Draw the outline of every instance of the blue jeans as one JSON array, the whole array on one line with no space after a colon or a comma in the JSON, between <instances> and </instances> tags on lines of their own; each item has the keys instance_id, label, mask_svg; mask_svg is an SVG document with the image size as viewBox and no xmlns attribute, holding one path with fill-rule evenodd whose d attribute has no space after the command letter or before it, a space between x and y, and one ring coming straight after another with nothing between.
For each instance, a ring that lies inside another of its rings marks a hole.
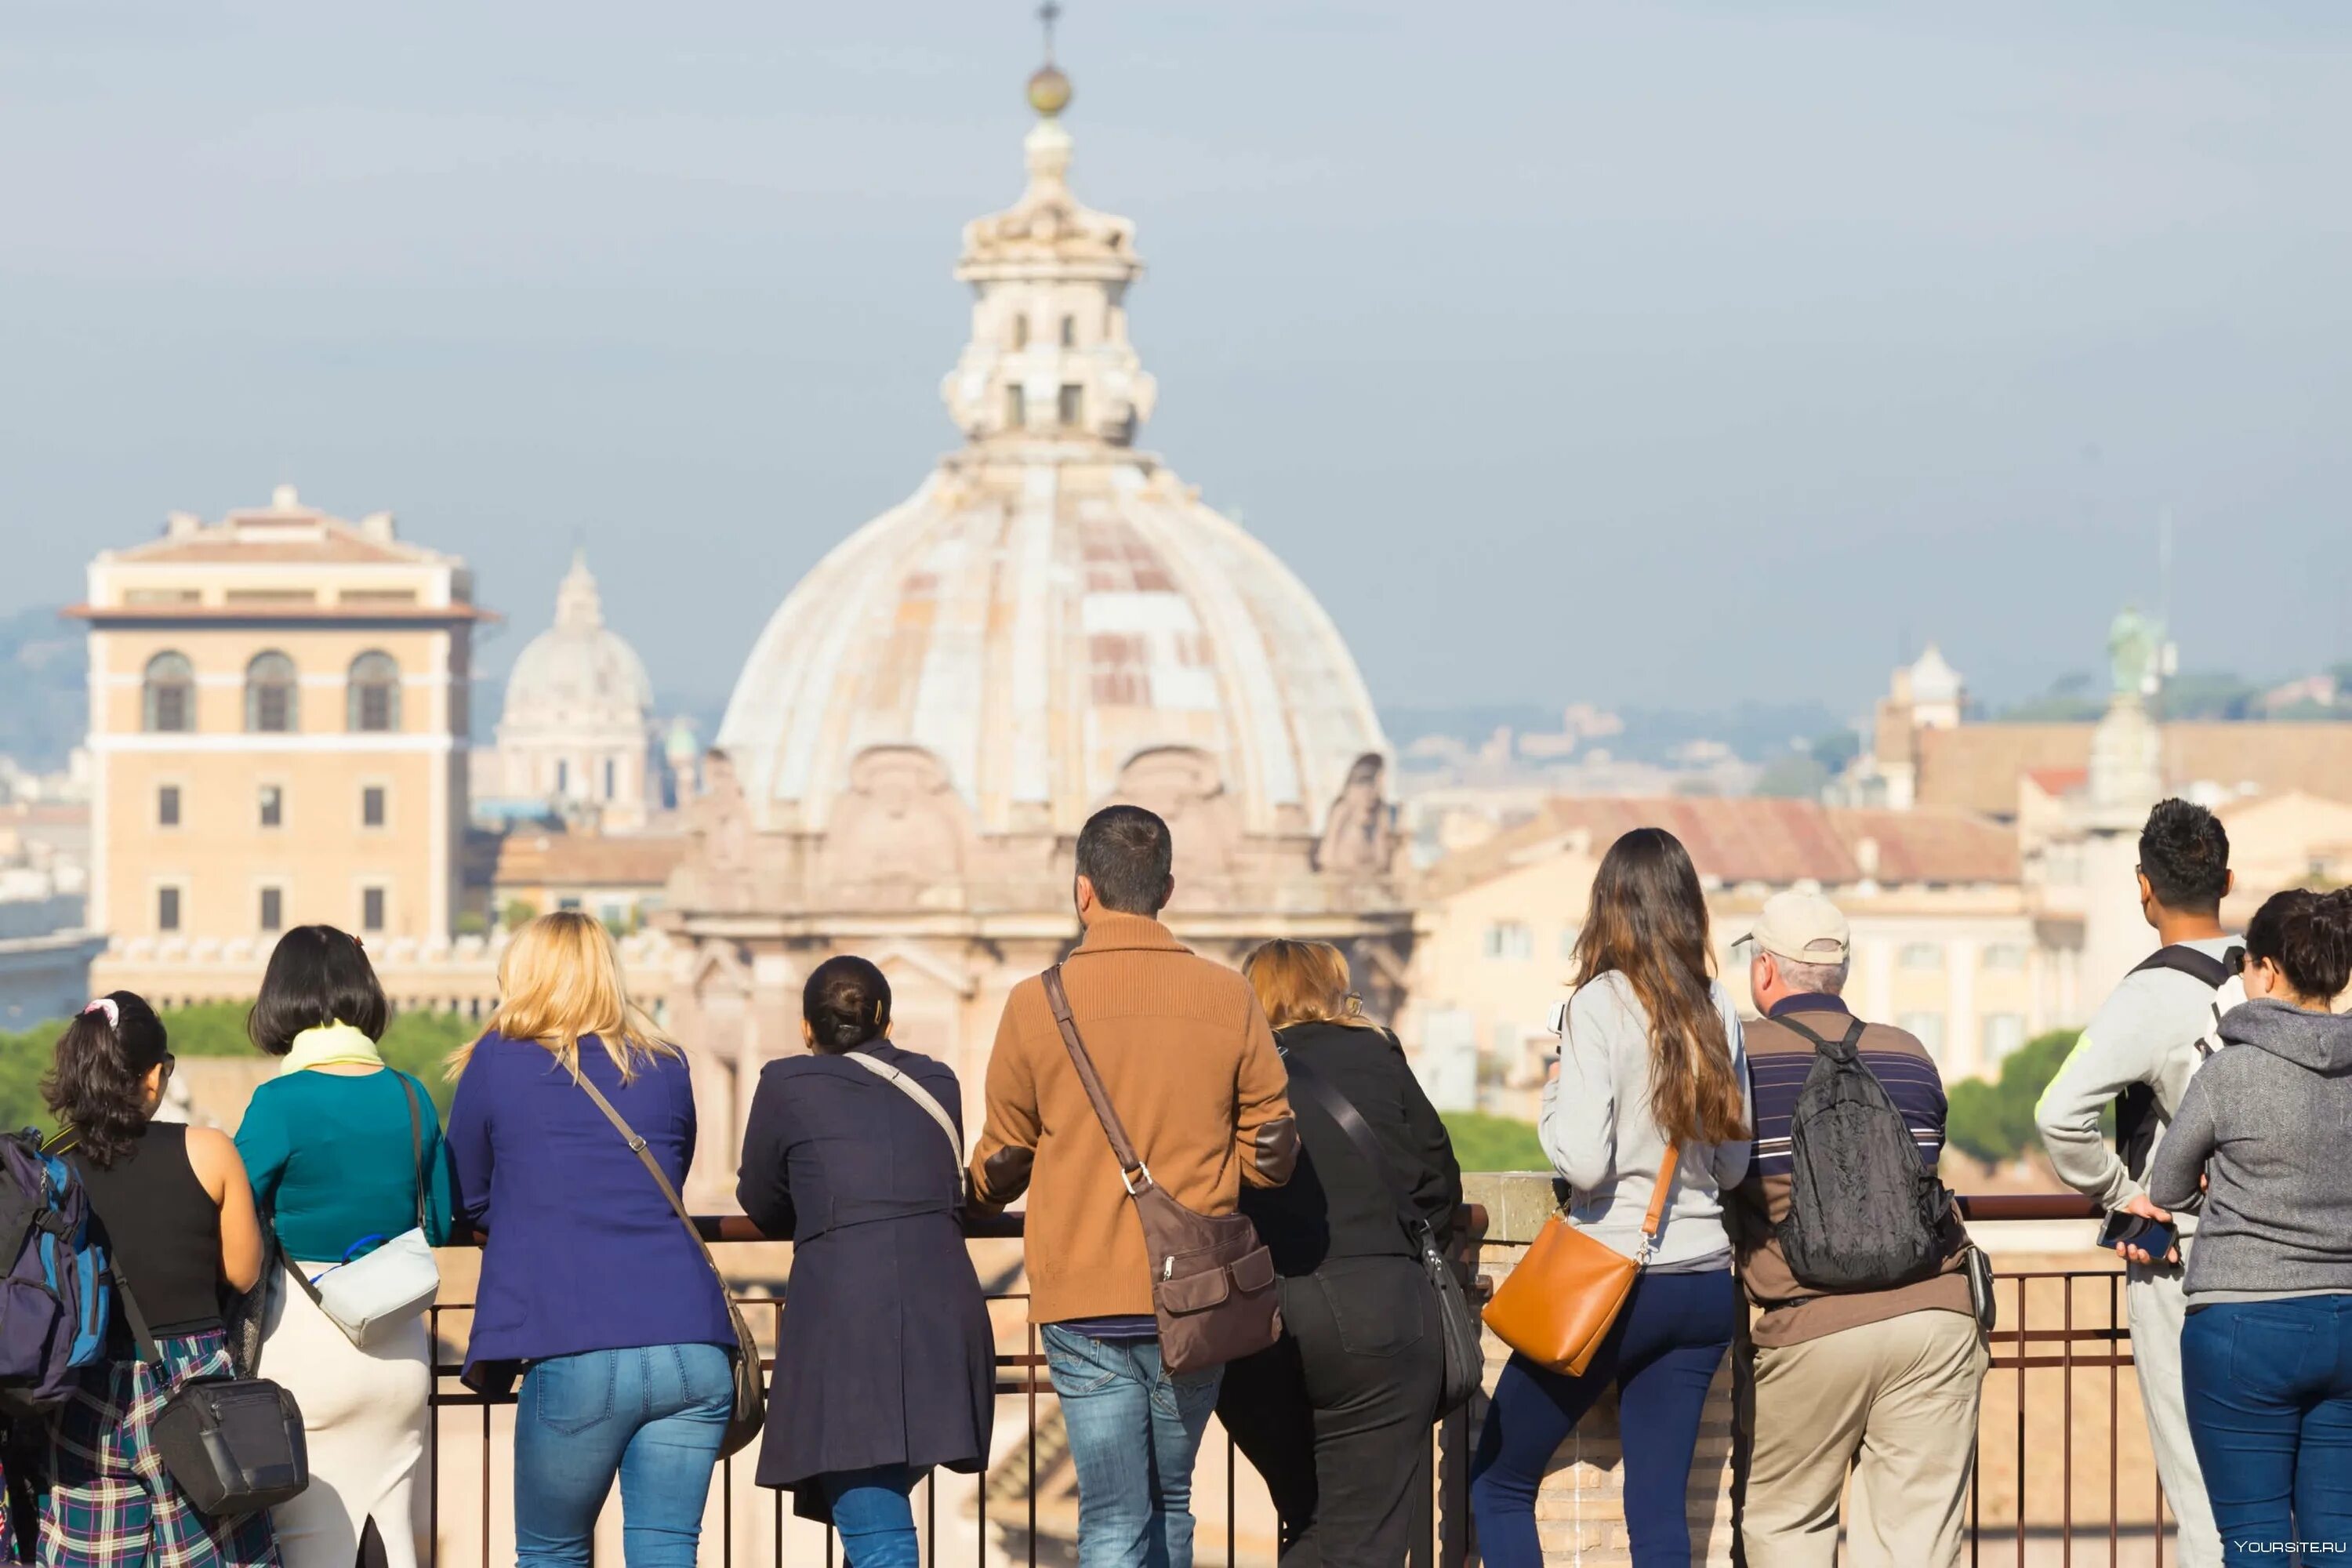
<instances>
[{"instance_id":1,"label":"blue jeans","mask_svg":"<svg viewBox=\"0 0 2352 1568\"><path fill-rule=\"evenodd\" d=\"M1728 1269L1700 1274L1642 1274L1583 1377L1554 1374L1515 1354L1499 1375L1471 1468L1471 1500L1482 1560L1492 1568L1540 1568L1543 1560L1535 1517L1536 1496L1548 1465L1583 1415L1612 1383L1617 1384L1626 1527L1634 1568L1687 1568L1693 1559L1685 1504L1688 1481L1705 1397L1734 1333L1737 1308Z\"/></svg>"},{"instance_id":2,"label":"blue jeans","mask_svg":"<svg viewBox=\"0 0 2352 1568\"><path fill-rule=\"evenodd\" d=\"M514 1461L516 1546L519 1568L588 1564L594 1524L617 1475L623 1504L625 1561L628 1568L693 1568L709 1483L734 1402L732 1371L728 1352L714 1344L685 1344L601 1351L553 1358L533 1364L521 1384L518 1404Z\"/></svg>"},{"instance_id":3,"label":"blue jeans","mask_svg":"<svg viewBox=\"0 0 2352 1568\"><path fill-rule=\"evenodd\" d=\"M825 1474L820 1479L831 1509L833 1525L842 1543L848 1568L919 1568L919 1541L908 1495L923 1474L913 1467L898 1465Z\"/></svg>"},{"instance_id":4,"label":"blue jeans","mask_svg":"<svg viewBox=\"0 0 2352 1568\"><path fill-rule=\"evenodd\" d=\"M1191 1568L1192 1558L1192 1476L1198 1447L1217 1399L1223 1368L1170 1377L1163 1369L1157 1339L1098 1341L1050 1323L1040 1331L1051 1376L1063 1413L1079 1489L1079 1568Z\"/></svg>"},{"instance_id":5,"label":"blue jeans","mask_svg":"<svg viewBox=\"0 0 2352 1568\"><path fill-rule=\"evenodd\" d=\"M2272 1301L2214 1304L2189 1312L2181 1335L2183 1384L2189 1426L2226 1560L2284 1568L2291 1562L2343 1563L2352 1555L2352 1293ZM2289 1542L2302 1542L2306 1550L2289 1557Z\"/></svg>"}]
</instances>

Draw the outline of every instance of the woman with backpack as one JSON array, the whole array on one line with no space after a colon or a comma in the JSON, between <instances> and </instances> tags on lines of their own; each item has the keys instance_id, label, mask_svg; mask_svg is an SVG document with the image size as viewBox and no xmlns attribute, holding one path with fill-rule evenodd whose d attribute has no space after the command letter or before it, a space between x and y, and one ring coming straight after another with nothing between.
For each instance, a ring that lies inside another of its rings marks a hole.
<instances>
[{"instance_id":1,"label":"woman with backpack","mask_svg":"<svg viewBox=\"0 0 2352 1568\"><path fill-rule=\"evenodd\" d=\"M1400 1212L1400 1199L1446 1246L1461 1198L1460 1173L1445 1127L1417 1082L1395 1037L1363 1017L1343 954L1330 943L1279 940L1264 943L1243 963L1286 1064L1303 1152L1288 1184L1276 1189L1244 1188L1239 1202L1271 1252L1280 1280L1284 1337L1275 1347L1227 1365L1217 1405L1220 1419L1265 1481L1281 1520L1281 1561L1296 1564L1403 1563L1415 1515L1413 1484L1430 1458L1430 1429L1438 1414L1445 1357L1439 1301ZM1376 1164L1339 1121L1332 1102L1349 1106L1375 1143Z\"/></svg>"},{"instance_id":2,"label":"woman with backpack","mask_svg":"<svg viewBox=\"0 0 2352 1568\"><path fill-rule=\"evenodd\" d=\"M961 1089L948 1066L891 1042L890 989L880 970L862 958L840 955L816 966L803 989L803 1035L810 1053L772 1061L762 1070L745 1131L738 1194L746 1213L766 1234L795 1243L757 1482L793 1492L797 1515L830 1523L841 1538L849 1568L917 1568L918 1539L908 1494L933 1467L975 1474L986 1466L993 1415L994 1342L984 1299L957 1220L962 1205Z\"/></svg>"},{"instance_id":3,"label":"woman with backpack","mask_svg":"<svg viewBox=\"0 0 2352 1568\"><path fill-rule=\"evenodd\" d=\"M209 1519L173 1484L150 1438L151 1426L172 1394L190 1380L235 1375L220 1304L224 1292L248 1290L259 1278L265 1251L249 1182L235 1144L220 1131L155 1120L173 1063L163 1025L142 997L119 990L91 1002L60 1037L41 1091L60 1129L51 1146L67 1153L103 1233L118 1285L112 1329L104 1352L47 1426L47 1489L42 1499L40 1559L45 1568L115 1568L123 1563L159 1563L176 1568L255 1568L278 1561L268 1512Z\"/></svg>"},{"instance_id":4,"label":"woman with backpack","mask_svg":"<svg viewBox=\"0 0 2352 1568\"><path fill-rule=\"evenodd\" d=\"M236 1140L277 1246L261 1352L268 1376L292 1393L302 1412L312 1483L303 1494L273 1511L286 1568L351 1568L372 1534L383 1568L415 1568L424 1521L425 1490L415 1483L426 1448L431 1347L423 1309L370 1331L362 1346L317 1299L318 1285L342 1266L413 1230L429 1246L446 1240L450 1199L438 1112L421 1080L387 1067L377 1048L388 1021L387 1001L358 938L323 924L289 930L274 949L247 1024L249 1039L265 1054L281 1058L277 1076L255 1089Z\"/></svg>"},{"instance_id":5,"label":"woman with backpack","mask_svg":"<svg viewBox=\"0 0 2352 1568\"><path fill-rule=\"evenodd\" d=\"M2222 1048L2193 1078L2147 1171L2147 1194L2157 1205L2200 1213L2184 1278L2187 1314L2179 1342L2187 1418L2226 1559L2232 1563L2325 1562L2352 1553L2352 1162L2345 1157L2352 1117L2352 1017L2330 1010L2352 982L2352 890L2291 889L2268 899L2246 927L2242 975L2248 1000L2221 1017Z\"/></svg>"},{"instance_id":6,"label":"woman with backpack","mask_svg":"<svg viewBox=\"0 0 2352 1568\"><path fill-rule=\"evenodd\" d=\"M1515 1353L1500 1375L1472 1467L1471 1498L1483 1556L1495 1568L1537 1568L1542 1560L1534 1512L1537 1491L1555 1452L1611 1384L1619 1388L1625 1520L1635 1568L1685 1568L1693 1558L1685 1498L1706 1394L1733 1336L1738 1313L1723 1198L1745 1176L1749 1156L1749 1093L1738 1016L1727 989L1714 978L1708 912L1696 868L1681 842L1663 828L1638 828L1614 842L1599 868L1574 952L1575 989L1567 1008L1559 1060L1543 1093L1538 1135L1570 1194L1563 1215L1584 1236L1646 1263L1582 1376L1563 1375ZM1644 1229L1668 1162L1672 1170L1648 1245Z\"/></svg>"},{"instance_id":7,"label":"woman with backpack","mask_svg":"<svg viewBox=\"0 0 2352 1568\"><path fill-rule=\"evenodd\" d=\"M714 1266L670 1203L691 1162L698 1123L688 1060L629 1001L610 936L592 916L572 910L538 917L518 931L499 966L500 1002L481 1038L451 1056L457 1084L447 1134L458 1218L488 1233L463 1377L477 1391L503 1395L520 1379L512 1467L517 1560L521 1568L585 1567L599 1511L620 1477L626 1568L693 1568L711 1477L733 1414L736 1332ZM631 1130L625 1137L597 1102L599 1096Z\"/></svg>"}]
</instances>

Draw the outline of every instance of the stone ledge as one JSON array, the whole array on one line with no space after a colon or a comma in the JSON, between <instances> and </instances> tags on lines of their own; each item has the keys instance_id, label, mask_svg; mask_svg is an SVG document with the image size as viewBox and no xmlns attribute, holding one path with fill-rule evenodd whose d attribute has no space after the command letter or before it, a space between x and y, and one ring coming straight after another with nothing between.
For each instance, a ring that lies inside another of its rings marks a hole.
<instances>
[{"instance_id":1,"label":"stone ledge","mask_svg":"<svg viewBox=\"0 0 2352 1568\"><path fill-rule=\"evenodd\" d=\"M1465 1201L1485 1206L1488 1221L1485 1240L1486 1246L1508 1245L1524 1246L1533 1241L1545 1220L1556 1212L1557 1203L1549 1173L1525 1172L1521 1173L1483 1173L1465 1174L1463 1179Z\"/></svg>"}]
</instances>

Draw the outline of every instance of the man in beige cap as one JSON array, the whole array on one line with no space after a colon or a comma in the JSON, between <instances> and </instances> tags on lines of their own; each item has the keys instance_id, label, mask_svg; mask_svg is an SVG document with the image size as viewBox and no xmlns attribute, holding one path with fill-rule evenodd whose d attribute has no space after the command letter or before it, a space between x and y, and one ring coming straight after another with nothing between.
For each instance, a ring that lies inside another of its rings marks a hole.
<instances>
[{"instance_id":1,"label":"man in beige cap","mask_svg":"<svg viewBox=\"0 0 2352 1568\"><path fill-rule=\"evenodd\" d=\"M1931 1272L1879 1289L1823 1289L1796 1278L1777 1231L1792 1208L1791 1125L1818 1051L1852 1045L1909 1131L1922 1165L1932 1173L1945 1138L1946 1100L1936 1061L1910 1033L1854 1018L1841 996L1851 966L1851 931L1844 914L1820 894L1789 891L1769 898L1748 937L1750 991L1760 1017L1744 1032L1753 1085L1755 1145L1748 1176L1726 1204L1742 1285L1759 1310L1751 1327L1754 1354L1741 1534L1749 1568L1828 1568L1838 1554L1841 1492L1853 1471L1845 1562L1860 1567L1952 1568L1962 1559L1980 1386L1989 1358L1965 1273L1967 1236L1954 1215L1931 1234Z\"/></svg>"}]
</instances>

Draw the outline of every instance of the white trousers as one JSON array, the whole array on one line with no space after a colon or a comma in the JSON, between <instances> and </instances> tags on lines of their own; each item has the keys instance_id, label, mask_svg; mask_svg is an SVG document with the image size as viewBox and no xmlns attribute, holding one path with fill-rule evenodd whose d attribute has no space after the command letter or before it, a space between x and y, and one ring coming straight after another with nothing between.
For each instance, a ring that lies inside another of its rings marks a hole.
<instances>
[{"instance_id":1,"label":"white trousers","mask_svg":"<svg viewBox=\"0 0 2352 1568\"><path fill-rule=\"evenodd\" d=\"M2220 1568L2223 1554L2186 1415L2179 1343L2186 1315L2182 1269L2177 1266L2156 1268L2126 1263L2126 1304L2137 1373L2150 1434L2157 1470L2167 1502L2178 1524L2177 1562L2180 1568Z\"/></svg>"}]
</instances>

